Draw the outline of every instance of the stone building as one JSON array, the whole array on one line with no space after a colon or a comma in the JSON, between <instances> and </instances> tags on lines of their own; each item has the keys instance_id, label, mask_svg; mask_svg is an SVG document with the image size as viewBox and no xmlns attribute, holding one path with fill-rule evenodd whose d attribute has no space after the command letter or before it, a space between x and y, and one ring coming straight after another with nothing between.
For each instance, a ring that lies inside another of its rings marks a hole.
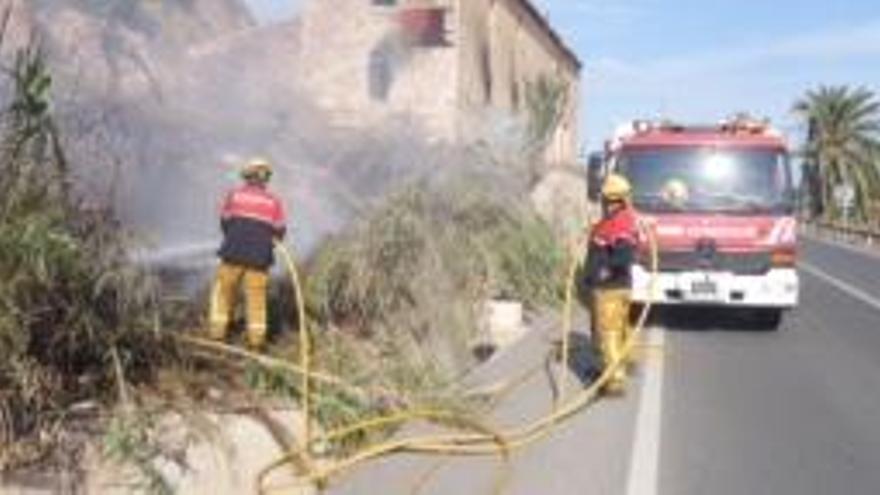
<instances>
[{"instance_id":1,"label":"stone building","mask_svg":"<svg viewBox=\"0 0 880 495\"><path fill-rule=\"evenodd\" d=\"M337 126L370 126L390 118L423 128L431 138L462 143L503 138L525 138L532 114L529 96L538 80L551 81L561 91L555 129L545 138L545 158L549 163L573 164L577 154L580 62L529 0L312 0L305 5L301 18L300 78L321 105L329 110Z\"/></svg>"}]
</instances>

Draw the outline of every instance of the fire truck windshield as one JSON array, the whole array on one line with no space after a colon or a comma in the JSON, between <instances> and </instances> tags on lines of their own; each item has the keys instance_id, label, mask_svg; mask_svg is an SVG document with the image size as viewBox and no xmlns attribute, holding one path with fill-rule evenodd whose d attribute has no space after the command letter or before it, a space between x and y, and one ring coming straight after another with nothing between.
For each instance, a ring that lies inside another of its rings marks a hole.
<instances>
[{"instance_id":1,"label":"fire truck windshield","mask_svg":"<svg viewBox=\"0 0 880 495\"><path fill-rule=\"evenodd\" d=\"M690 147L625 150L618 156L617 171L629 178L633 186L634 203L641 211L656 212L711 212L749 214L760 213L787 213L793 206L793 193L791 171L787 154L779 150L759 149Z\"/></svg>"}]
</instances>

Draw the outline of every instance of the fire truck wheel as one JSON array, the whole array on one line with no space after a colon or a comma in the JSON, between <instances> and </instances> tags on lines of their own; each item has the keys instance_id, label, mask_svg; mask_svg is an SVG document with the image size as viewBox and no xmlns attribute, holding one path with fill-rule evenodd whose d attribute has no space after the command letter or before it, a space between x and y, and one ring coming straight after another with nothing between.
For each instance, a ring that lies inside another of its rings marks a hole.
<instances>
[{"instance_id":1,"label":"fire truck wheel","mask_svg":"<svg viewBox=\"0 0 880 495\"><path fill-rule=\"evenodd\" d=\"M643 304L633 302L630 307L629 314L629 319L630 325L635 325L641 317L643 310Z\"/></svg>"},{"instance_id":2,"label":"fire truck wheel","mask_svg":"<svg viewBox=\"0 0 880 495\"><path fill-rule=\"evenodd\" d=\"M755 311L753 321L756 329L763 331L778 331L783 325L785 313L783 309L777 308L762 308Z\"/></svg>"}]
</instances>

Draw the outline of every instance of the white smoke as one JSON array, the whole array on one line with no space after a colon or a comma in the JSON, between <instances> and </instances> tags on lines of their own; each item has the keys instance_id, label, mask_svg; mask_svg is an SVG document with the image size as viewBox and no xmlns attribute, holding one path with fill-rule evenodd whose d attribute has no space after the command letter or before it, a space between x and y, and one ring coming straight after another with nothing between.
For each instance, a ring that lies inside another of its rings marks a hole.
<instances>
[{"instance_id":1,"label":"white smoke","mask_svg":"<svg viewBox=\"0 0 880 495\"><path fill-rule=\"evenodd\" d=\"M94 194L110 194L125 222L136 229L148 246L146 258L155 262L204 257L210 259L220 238L218 210L224 191L238 183L236 171L242 161L255 155L269 158L277 166L272 188L283 197L289 211L291 239L302 253L310 253L328 235L340 231L369 206L398 185L430 172L488 164L491 160L464 155L462 150L429 142L409 118L405 124L390 122L378 129L335 128L298 83L297 74L318 68L295 67L295 57L285 55L296 48L297 20L270 27L252 27L232 31L209 42L193 43L163 39L142 26L154 26L141 10L124 11L122 17L97 20L76 9L60 9L46 19L78 19L81 29L77 49L71 44L69 23L62 27L51 23L43 26L59 75L59 112L84 186ZM74 0L40 0L57 8L81 3ZM72 50L77 53L73 63L59 64ZM107 46L108 38L120 44Z\"/></svg>"}]
</instances>

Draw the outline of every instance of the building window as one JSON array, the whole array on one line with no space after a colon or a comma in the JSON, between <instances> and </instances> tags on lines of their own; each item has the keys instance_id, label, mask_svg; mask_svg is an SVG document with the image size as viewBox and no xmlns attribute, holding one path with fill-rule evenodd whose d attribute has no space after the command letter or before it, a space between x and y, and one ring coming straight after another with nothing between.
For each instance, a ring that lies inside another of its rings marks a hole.
<instances>
[{"instance_id":1,"label":"building window","mask_svg":"<svg viewBox=\"0 0 880 495\"><path fill-rule=\"evenodd\" d=\"M446 32L446 9L439 7L411 7L403 10L399 13L399 23L406 36L414 45L424 47L439 47L447 45Z\"/></svg>"},{"instance_id":2,"label":"building window","mask_svg":"<svg viewBox=\"0 0 880 495\"><path fill-rule=\"evenodd\" d=\"M490 50L487 45L483 45L480 49L479 59L480 65L480 71L484 100L485 104L491 104L493 97L493 79Z\"/></svg>"},{"instance_id":3,"label":"building window","mask_svg":"<svg viewBox=\"0 0 880 495\"><path fill-rule=\"evenodd\" d=\"M385 46L381 45L373 50L370 54L368 66L368 90L371 99L375 101L387 101L389 97L393 78L393 69L391 57Z\"/></svg>"},{"instance_id":4,"label":"building window","mask_svg":"<svg viewBox=\"0 0 880 495\"><path fill-rule=\"evenodd\" d=\"M519 112L521 105L521 101L520 86L519 82L515 81L511 83L511 105L514 112Z\"/></svg>"}]
</instances>

